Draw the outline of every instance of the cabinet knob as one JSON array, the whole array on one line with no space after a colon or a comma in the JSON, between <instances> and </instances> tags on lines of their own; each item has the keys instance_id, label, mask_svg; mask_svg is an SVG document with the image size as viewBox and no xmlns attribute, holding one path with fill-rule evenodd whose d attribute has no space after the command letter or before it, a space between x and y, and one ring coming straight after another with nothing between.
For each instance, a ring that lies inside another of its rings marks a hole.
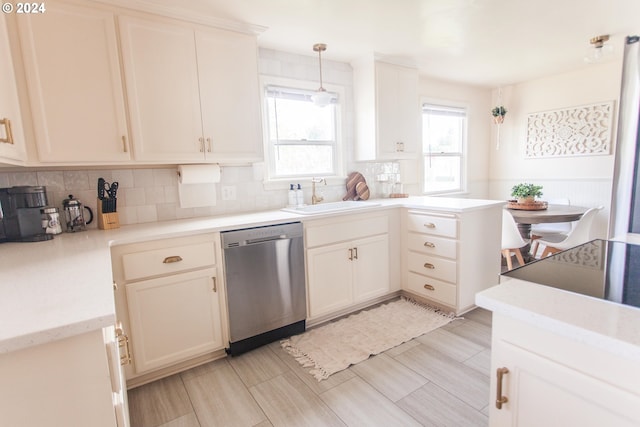
<instances>
[{"instance_id":1,"label":"cabinet knob","mask_svg":"<svg viewBox=\"0 0 640 427\"><path fill-rule=\"evenodd\" d=\"M180 256L169 256L164 259L163 262L164 263L166 264L179 262L183 260Z\"/></svg>"},{"instance_id":2,"label":"cabinet knob","mask_svg":"<svg viewBox=\"0 0 640 427\"><path fill-rule=\"evenodd\" d=\"M498 368L496 372L497 376L496 399L496 408L501 409L503 404L508 402L508 398L502 395L502 386L503 378L509 371L507 367Z\"/></svg>"},{"instance_id":3,"label":"cabinet knob","mask_svg":"<svg viewBox=\"0 0 640 427\"><path fill-rule=\"evenodd\" d=\"M425 263L424 266L424 268L431 269L435 269L435 265L434 265L430 263Z\"/></svg>"},{"instance_id":4,"label":"cabinet knob","mask_svg":"<svg viewBox=\"0 0 640 427\"><path fill-rule=\"evenodd\" d=\"M433 291L435 290L435 287L431 285L427 284L426 285L425 283L424 288L428 290Z\"/></svg>"},{"instance_id":5,"label":"cabinet knob","mask_svg":"<svg viewBox=\"0 0 640 427\"><path fill-rule=\"evenodd\" d=\"M435 248L435 244L431 242L426 242L425 241L424 246L430 248Z\"/></svg>"},{"instance_id":6,"label":"cabinet knob","mask_svg":"<svg viewBox=\"0 0 640 427\"><path fill-rule=\"evenodd\" d=\"M430 229L436 228L436 225L433 223L426 223L423 225L427 228L432 228Z\"/></svg>"}]
</instances>

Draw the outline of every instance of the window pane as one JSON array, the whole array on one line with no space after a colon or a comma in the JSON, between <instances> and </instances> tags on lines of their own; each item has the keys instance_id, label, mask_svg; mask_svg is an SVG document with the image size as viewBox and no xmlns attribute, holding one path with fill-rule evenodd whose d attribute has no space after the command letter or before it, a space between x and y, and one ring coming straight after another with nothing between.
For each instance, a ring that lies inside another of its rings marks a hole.
<instances>
[{"instance_id":1,"label":"window pane","mask_svg":"<svg viewBox=\"0 0 640 427\"><path fill-rule=\"evenodd\" d=\"M276 176L287 176L300 175L304 176L333 174L333 146L323 145L278 145L274 146L275 154L275 172Z\"/></svg>"},{"instance_id":2,"label":"window pane","mask_svg":"<svg viewBox=\"0 0 640 427\"><path fill-rule=\"evenodd\" d=\"M460 153L462 150L462 143L464 135L465 117L464 110L460 113L453 112L449 110L440 110L423 108L423 140L424 152L447 153Z\"/></svg>"},{"instance_id":3,"label":"window pane","mask_svg":"<svg viewBox=\"0 0 640 427\"><path fill-rule=\"evenodd\" d=\"M270 140L275 141L281 140L298 141L335 141L335 105L331 104L324 107L315 106L308 98L292 99L277 97L268 97Z\"/></svg>"},{"instance_id":4,"label":"window pane","mask_svg":"<svg viewBox=\"0 0 640 427\"><path fill-rule=\"evenodd\" d=\"M440 192L454 190L461 190L461 158L457 156L437 157L439 156L425 156L424 161L424 192Z\"/></svg>"}]
</instances>

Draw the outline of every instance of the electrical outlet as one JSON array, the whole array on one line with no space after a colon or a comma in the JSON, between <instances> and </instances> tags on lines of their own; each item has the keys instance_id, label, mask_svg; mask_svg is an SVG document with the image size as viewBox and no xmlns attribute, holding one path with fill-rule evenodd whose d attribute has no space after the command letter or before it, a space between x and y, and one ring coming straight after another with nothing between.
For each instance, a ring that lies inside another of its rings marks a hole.
<instances>
[{"instance_id":1,"label":"electrical outlet","mask_svg":"<svg viewBox=\"0 0 640 427\"><path fill-rule=\"evenodd\" d=\"M225 201L231 201L236 200L236 186L222 186L222 200Z\"/></svg>"}]
</instances>

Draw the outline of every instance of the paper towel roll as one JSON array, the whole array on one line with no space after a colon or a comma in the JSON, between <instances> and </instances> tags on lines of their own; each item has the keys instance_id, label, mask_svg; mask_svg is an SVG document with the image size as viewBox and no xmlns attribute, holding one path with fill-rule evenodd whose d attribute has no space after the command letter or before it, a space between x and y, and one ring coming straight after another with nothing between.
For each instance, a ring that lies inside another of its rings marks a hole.
<instances>
[{"instance_id":1,"label":"paper towel roll","mask_svg":"<svg viewBox=\"0 0 640 427\"><path fill-rule=\"evenodd\" d=\"M216 164L209 165L178 165L179 182L182 184L192 184L215 183L220 182L220 166Z\"/></svg>"}]
</instances>

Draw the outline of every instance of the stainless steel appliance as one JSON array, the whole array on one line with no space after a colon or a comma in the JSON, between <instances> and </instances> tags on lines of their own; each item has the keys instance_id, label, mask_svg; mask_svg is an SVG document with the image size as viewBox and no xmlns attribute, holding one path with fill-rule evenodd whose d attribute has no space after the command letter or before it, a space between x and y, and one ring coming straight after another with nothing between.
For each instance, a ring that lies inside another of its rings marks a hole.
<instances>
[{"instance_id":1,"label":"stainless steel appliance","mask_svg":"<svg viewBox=\"0 0 640 427\"><path fill-rule=\"evenodd\" d=\"M46 234L44 229L42 228L41 209L47 205L46 187L42 186L16 186L8 188L0 188L0 242L12 241L21 242L28 242L48 240L54 237L50 234Z\"/></svg>"},{"instance_id":2,"label":"stainless steel appliance","mask_svg":"<svg viewBox=\"0 0 640 427\"><path fill-rule=\"evenodd\" d=\"M227 291L230 336L228 354L236 355L276 340L303 332L305 328L306 310L306 301L303 232L302 224L298 222L231 231L221 233L222 239Z\"/></svg>"}]
</instances>

